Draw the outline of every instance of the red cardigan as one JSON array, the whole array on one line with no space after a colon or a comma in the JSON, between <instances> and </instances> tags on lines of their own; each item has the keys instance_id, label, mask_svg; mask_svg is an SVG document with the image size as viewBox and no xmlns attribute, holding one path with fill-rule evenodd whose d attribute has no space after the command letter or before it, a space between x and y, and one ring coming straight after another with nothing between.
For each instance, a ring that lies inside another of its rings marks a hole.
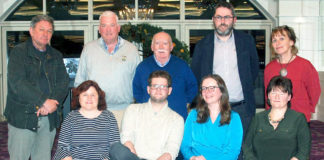
<instances>
[{"instance_id":1,"label":"red cardigan","mask_svg":"<svg viewBox=\"0 0 324 160\"><path fill-rule=\"evenodd\" d=\"M293 96L291 100L291 109L303 113L306 117L307 121L309 122L311 117L311 113L315 113L315 107L320 97L321 91L318 73L312 64L307 60L301 57L297 56L294 60L288 64L286 68L288 72L287 78L291 79L293 86ZM264 77L265 93L266 93L266 89L272 77L278 75L281 68L281 64L276 60L272 60L266 67L264 73ZM264 97L267 103L267 93ZM269 107L266 103L266 109L269 109ZM283 64L284 68L287 64Z\"/></svg>"}]
</instances>

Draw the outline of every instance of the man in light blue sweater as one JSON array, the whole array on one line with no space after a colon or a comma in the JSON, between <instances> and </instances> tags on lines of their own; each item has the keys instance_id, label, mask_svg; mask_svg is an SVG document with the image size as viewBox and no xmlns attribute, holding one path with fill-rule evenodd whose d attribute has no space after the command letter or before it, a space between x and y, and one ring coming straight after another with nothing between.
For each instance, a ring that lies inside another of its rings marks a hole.
<instances>
[{"instance_id":1,"label":"man in light blue sweater","mask_svg":"<svg viewBox=\"0 0 324 160\"><path fill-rule=\"evenodd\" d=\"M120 30L120 26L118 23L118 17L113 11L104 11L99 18L100 23L99 28L100 38L89 43L84 46L80 59L78 70L76 76L74 85L77 86L84 81L89 80L96 81L105 92L106 96L107 108L115 115L119 128L123 114L126 107L133 102L132 87L132 82L136 68L140 61L138 50L134 45L118 36Z\"/></svg>"}]
</instances>

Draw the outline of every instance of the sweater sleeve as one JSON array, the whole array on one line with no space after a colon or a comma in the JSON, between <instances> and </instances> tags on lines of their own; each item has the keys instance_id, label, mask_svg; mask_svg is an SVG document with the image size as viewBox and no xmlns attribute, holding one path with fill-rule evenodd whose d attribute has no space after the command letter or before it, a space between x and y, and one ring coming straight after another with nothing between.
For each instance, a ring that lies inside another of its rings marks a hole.
<instances>
[{"instance_id":1,"label":"sweater sleeve","mask_svg":"<svg viewBox=\"0 0 324 160\"><path fill-rule=\"evenodd\" d=\"M116 119L115 119L114 115L111 112L107 111L109 112L108 115L108 124L107 124L109 128L108 131L109 129L108 136L109 146L110 146L116 142L120 142L120 137L118 128ZM108 151L108 152L103 154L101 158L104 159L110 159L109 156L110 147Z\"/></svg>"},{"instance_id":2,"label":"sweater sleeve","mask_svg":"<svg viewBox=\"0 0 324 160\"><path fill-rule=\"evenodd\" d=\"M144 103L144 97L146 90L143 90L142 87L142 83L143 83L141 79L141 77L143 73L140 71L142 71L141 66L140 64L136 69L132 84L133 90L133 96L137 104L138 103Z\"/></svg>"},{"instance_id":3,"label":"sweater sleeve","mask_svg":"<svg viewBox=\"0 0 324 160\"><path fill-rule=\"evenodd\" d=\"M179 152L180 147L183 135L184 125L184 121L182 117L180 116L176 116L178 117L175 117L171 132L168 137L167 140L164 150L164 153L170 153L172 157L172 159L175 159L177 156Z\"/></svg>"},{"instance_id":4,"label":"sweater sleeve","mask_svg":"<svg viewBox=\"0 0 324 160\"><path fill-rule=\"evenodd\" d=\"M192 123L195 121L196 117L196 111L194 110L192 110L189 114L186 120L184 128L184 133L181 146L181 152L183 155L185 159L189 159L193 156L197 156L199 155L195 155L193 151L192 150L192 145L191 147L192 141Z\"/></svg>"},{"instance_id":5,"label":"sweater sleeve","mask_svg":"<svg viewBox=\"0 0 324 160\"><path fill-rule=\"evenodd\" d=\"M76 74L74 86L76 87L82 83L83 82L87 80L87 60L88 56L87 58L88 51L87 46L85 46L82 51L79 62L78 67L77 73Z\"/></svg>"},{"instance_id":6,"label":"sweater sleeve","mask_svg":"<svg viewBox=\"0 0 324 160\"><path fill-rule=\"evenodd\" d=\"M56 160L60 160L64 158L72 155L70 151L71 147L72 133L72 125L73 127L72 119L73 119L71 115L72 112L70 112L68 116L67 116L63 122L59 136L58 144L56 152L53 159Z\"/></svg>"},{"instance_id":7,"label":"sweater sleeve","mask_svg":"<svg viewBox=\"0 0 324 160\"><path fill-rule=\"evenodd\" d=\"M254 135L257 125L257 119L255 115L251 122L249 128L245 137L244 143L242 148L243 152L243 155L244 159L251 160L257 160L256 156L253 150L253 139L255 135Z\"/></svg>"},{"instance_id":8,"label":"sweater sleeve","mask_svg":"<svg viewBox=\"0 0 324 160\"><path fill-rule=\"evenodd\" d=\"M296 155L294 156L300 160L305 160L309 159L310 150L311 146L311 136L310 131L305 117L303 114L299 114L301 115L299 116L296 124L298 124L297 138L298 144L298 151Z\"/></svg>"},{"instance_id":9,"label":"sweater sleeve","mask_svg":"<svg viewBox=\"0 0 324 160\"><path fill-rule=\"evenodd\" d=\"M191 103L192 101L195 97L197 95L198 89L197 81L193 73L190 68L186 66L186 70L187 74L185 78L186 78L185 83L186 81L186 86L185 91L186 89L186 101L187 103Z\"/></svg>"},{"instance_id":10,"label":"sweater sleeve","mask_svg":"<svg viewBox=\"0 0 324 160\"><path fill-rule=\"evenodd\" d=\"M231 160L237 159L240 152L242 143L243 135L243 129L240 117L238 113L232 113L231 122L230 120L229 129L229 144L223 151L224 154L223 159L229 159L227 160L233 159Z\"/></svg>"},{"instance_id":11,"label":"sweater sleeve","mask_svg":"<svg viewBox=\"0 0 324 160\"><path fill-rule=\"evenodd\" d=\"M311 63L309 61L308 70L304 72L307 75L303 76L303 82L304 82L306 87L307 93L309 100L311 108L310 111L314 113L315 112L315 108L319 99L321 92L321 87L320 85L318 73Z\"/></svg>"}]
</instances>

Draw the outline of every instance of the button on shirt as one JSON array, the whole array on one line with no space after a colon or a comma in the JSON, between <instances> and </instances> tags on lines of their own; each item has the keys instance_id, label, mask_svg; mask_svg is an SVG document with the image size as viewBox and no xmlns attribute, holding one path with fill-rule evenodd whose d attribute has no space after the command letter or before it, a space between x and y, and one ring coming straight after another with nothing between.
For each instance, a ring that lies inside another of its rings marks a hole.
<instances>
[{"instance_id":1,"label":"button on shirt","mask_svg":"<svg viewBox=\"0 0 324 160\"><path fill-rule=\"evenodd\" d=\"M229 93L229 98L230 102L237 102L243 100L244 100L243 92L241 83L239 75L237 60L237 56L235 44L235 37L233 31L230 37L227 41L223 41L219 39L215 32L214 45L214 51L213 70L213 74L217 74L221 76L225 82Z\"/></svg>"}]
</instances>

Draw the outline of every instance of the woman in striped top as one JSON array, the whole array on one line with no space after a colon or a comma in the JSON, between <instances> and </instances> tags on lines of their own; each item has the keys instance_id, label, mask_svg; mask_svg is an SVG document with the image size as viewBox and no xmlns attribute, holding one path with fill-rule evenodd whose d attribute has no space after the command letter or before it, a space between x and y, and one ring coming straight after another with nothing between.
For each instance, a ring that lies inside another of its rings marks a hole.
<instances>
[{"instance_id":1,"label":"woman in striped top","mask_svg":"<svg viewBox=\"0 0 324 160\"><path fill-rule=\"evenodd\" d=\"M53 160L83 160L87 159L96 160L109 159L109 149L112 143L121 141L116 120L112 113L106 109L105 94L99 87L97 83L89 80L82 83L75 89L73 91L72 107L76 109L76 110L70 112L68 116L65 119L62 125L59 137L58 146Z\"/></svg>"}]
</instances>

